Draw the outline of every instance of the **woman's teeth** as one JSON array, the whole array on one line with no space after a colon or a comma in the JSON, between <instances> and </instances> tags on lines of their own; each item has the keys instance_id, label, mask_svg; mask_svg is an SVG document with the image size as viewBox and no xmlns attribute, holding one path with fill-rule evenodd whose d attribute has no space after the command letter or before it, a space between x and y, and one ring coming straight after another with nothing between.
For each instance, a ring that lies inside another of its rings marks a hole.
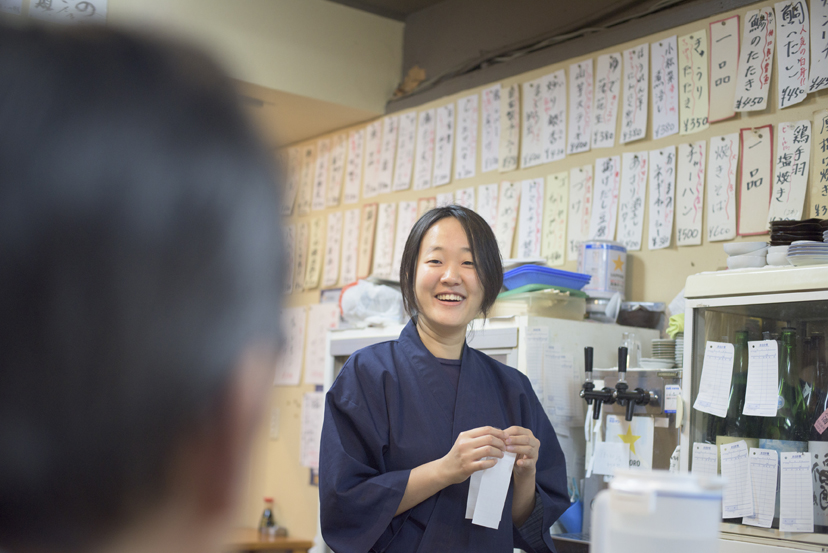
<instances>
[{"instance_id":1,"label":"woman's teeth","mask_svg":"<svg viewBox=\"0 0 828 553\"><path fill-rule=\"evenodd\" d=\"M441 294L436 296L438 300L447 301L462 301L464 297L454 294Z\"/></svg>"}]
</instances>

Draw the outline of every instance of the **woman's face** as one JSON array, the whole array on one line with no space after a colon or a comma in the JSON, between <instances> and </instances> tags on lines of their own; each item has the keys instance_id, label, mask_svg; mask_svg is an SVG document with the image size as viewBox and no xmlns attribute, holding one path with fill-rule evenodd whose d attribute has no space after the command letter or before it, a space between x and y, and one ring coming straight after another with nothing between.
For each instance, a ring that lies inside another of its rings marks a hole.
<instances>
[{"instance_id":1,"label":"woman's face","mask_svg":"<svg viewBox=\"0 0 828 553\"><path fill-rule=\"evenodd\" d=\"M438 221L426 231L421 242L415 280L415 294L419 316L419 324L424 324L435 331L444 334L464 332L468 324L481 310L483 292L475 267L471 249L465 232L459 221L451 216Z\"/></svg>"}]
</instances>

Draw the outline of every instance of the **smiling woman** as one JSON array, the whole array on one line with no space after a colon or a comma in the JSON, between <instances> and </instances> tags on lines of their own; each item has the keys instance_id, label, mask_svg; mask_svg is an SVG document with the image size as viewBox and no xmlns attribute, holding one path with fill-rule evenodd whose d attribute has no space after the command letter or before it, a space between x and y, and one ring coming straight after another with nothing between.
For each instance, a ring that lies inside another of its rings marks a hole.
<instances>
[{"instance_id":1,"label":"smiling woman","mask_svg":"<svg viewBox=\"0 0 828 553\"><path fill-rule=\"evenodd\" d=\"M429 211L414 225L405 246L401 267L401 284L405 306L412 319L397 340L365 348L350 357L327 396L320 454L321 523L324 540L336 551L410 551L503 552L518 547L530 552L554 551L548 528L569 505L564 458L555 434L526 376L465 345L465 333L470 320L491 308L502 285L502 266L495 238L489 225L475 212L455 205ZM507 454L517 457L504 508L505 517L495 529L476 525L465 517L470 475L492 467Z\"/></svg>"}]
</instances>

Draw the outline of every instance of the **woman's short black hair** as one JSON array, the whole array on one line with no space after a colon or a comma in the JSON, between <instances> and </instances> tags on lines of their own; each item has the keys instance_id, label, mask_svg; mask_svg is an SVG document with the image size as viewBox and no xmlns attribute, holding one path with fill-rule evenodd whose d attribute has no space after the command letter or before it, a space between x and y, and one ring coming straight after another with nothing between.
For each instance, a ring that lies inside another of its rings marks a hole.
<instances>
[{"instance_id":1,"label":"woman's short black hair","mask_svg":"<svg viewBox=\"0 0 828 553\"><path fill-rule=\"evenodd\" d=\"M490 226L481 216L472 210L458 205L451 205L443 207L435 208L427 212L416 222L409 235L404 248L400 270L400 283L404 307L416 323L418 312L415 290L416 275L421 244L424 234L439 220L449 217L455 218L463 227L471 249L476 272L483 289L483 298L480 310L485 317L495 301L503 283L503 274L501 258L496 239Z\"/></svg>"}]
</instances>

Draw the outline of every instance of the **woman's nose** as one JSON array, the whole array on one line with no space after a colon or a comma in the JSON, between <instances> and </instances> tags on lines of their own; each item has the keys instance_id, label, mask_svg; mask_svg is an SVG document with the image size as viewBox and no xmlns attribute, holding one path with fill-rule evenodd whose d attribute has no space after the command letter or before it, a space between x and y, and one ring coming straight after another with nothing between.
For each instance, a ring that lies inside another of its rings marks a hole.
<instances>
[{"instance_id":1,"label":"woman's nose","mask_svg":"<svg viewBox=\"0 0 828 553\"><path fill-rule=\"evenodd\" d=\"M454 266L454 264L447 264L443 273L441 280L444 284L453 284L459 282L459 268Z\"/></svg>"}]
</instances>

